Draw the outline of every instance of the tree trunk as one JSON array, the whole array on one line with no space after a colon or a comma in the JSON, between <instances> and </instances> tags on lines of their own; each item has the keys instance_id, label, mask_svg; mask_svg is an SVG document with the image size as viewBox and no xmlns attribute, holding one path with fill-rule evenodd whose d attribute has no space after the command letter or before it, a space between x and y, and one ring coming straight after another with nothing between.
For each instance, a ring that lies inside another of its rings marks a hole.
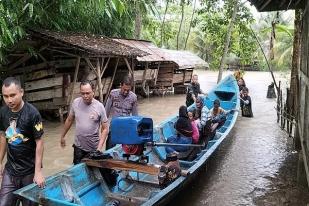
<instances>
[{"instance_id":1,"label":"tree trunk","mask_svg":"<svg viewBox=\"0 0 309 206\"><path fill-rule=\"evenodd\" d=\"M180 2L182 10L181 16L181 20L179 25L179 29L177 34L177 38L176 40L177 42L176 49L179 50L179 39L180 35L183 22L184 18L184 9L185 3L184 1L186 0L181 0L181 4Z\"/></svg>"},{"instance_id":2,"label":"tree trunk","mask_svg":"<svg viewBox=\"0 0 309 206\"><path fill-rule=\"evenodd\" d=\"M141 15L140 6L138 2L139 1L135 1L135 9L136 13L135 18L135 31L134 33L135 39L140 39L141 33L142 23L142 19Z\"/></svg>"},{"instance_id":3,"label":"tree trunk","mask_svg":"<svg viewBox=\"0 0 309 206\"><path fill-rule=\"evenodd\" d=\"M189 26L189 30L185 41L184 50L186 49L187 43L190 33L193 22L193 20L195 12L196 8L195 10L196 6L196 0L194 0L193 7L193 9L190 22Z\"/></svg>"},{"instance_id":4,"label":"tree trunk","mask_svg":"<svg viewBox=\"0 0 309 206\"><path fill-rule=\"evenodd\" d=\"M271 24L272 24L272 28L270 42L270 44L269 51L270 49L269 54L269 58L270 62L272 60L274 60L274 48L275 32L276 22L274 19Z\"/></svg>"},{"instance_id":5,"label":"tree trunk","mask_svg":"<svg viewBox=\"0 0 309 206\"><path fill-rule=\"evenodd\" d=\"M161 36L160 47L162 47L163 46L164 32L165 21L166 15L168 8L169 4L169 0L167 0L166 3L165 11L164 14L161 26Z\"/></svg>"},{"instance_id":6,"label":"tree trunk","mask_svg":"<svg viewBox=\"0 0 309 206\"><path fill-rule=\"evenodd\" d=\"M229 23L227 32L225 41L223 54L220 62L219 71L217 82L218 84L221 81L222 77L223 70L224 64L225 59L227 54L230 42L231 33L232 33L233 26L236 16L238 8L238 0L236 0L235 3L232 15L232 17Z\"/></svg>"},{"instance_id":7,"label":"tree trunk","mask_svg":"<svg viewBox=\"0 0 309 206\"><path fill-rule=\"evenodd\" d=\"M299 10L295 10L294 33L293 49L292 64L291 74L290 87L290 98L291 111L291 115L295 116L297 120L297 115L298 99L297 101L298 93L298 72L300 65L300 46L301 32L301 11Z\"/></svg>"}]
</instances>

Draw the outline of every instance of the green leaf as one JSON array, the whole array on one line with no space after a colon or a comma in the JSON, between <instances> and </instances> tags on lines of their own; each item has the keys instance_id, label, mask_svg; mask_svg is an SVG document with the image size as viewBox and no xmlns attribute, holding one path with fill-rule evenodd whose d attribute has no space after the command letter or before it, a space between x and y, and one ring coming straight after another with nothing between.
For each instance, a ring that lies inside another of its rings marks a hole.
<instances>
[{"instance_id":1,"label":"green leaf","mask_svg":"<svg viewBox=\"0 0 309 206\"><path fill-rule=\"evenodd\" d=\"M110 0L110 4L115 12L116 10L117 12L116 3L117 5L117 0Z\"/></svg>"},{"instance_id":2,"label":"green leaf","mask_svg":"<svg viewBox=\"0 0 309 206\"><path fill-rule=\"evenodd\" d=\"M7 29L6 32L7 36L11 42L13 45L14 43L15 42L12 34L10 30Z\"/></svg>"},{"instance_id":3,"label":"green leaf","mask_svg":"<svg viewBox=\"0 0 309 206\"><path fill-rule=\"evenodd\" d=\"M29 17L32 18L33 14L33 5L31 2L29 5Z\"/></svg>"},{"instance_id":4,"label":"green leaf","mask_svg":"<svg viewBox=\"0 0 309 206\"><path fill-rule=\"evenodd\" d=\"M111 19L112 16L111 15L110 11L106 8L105 9L105 14Z\"/></svg>"}]
</instances>

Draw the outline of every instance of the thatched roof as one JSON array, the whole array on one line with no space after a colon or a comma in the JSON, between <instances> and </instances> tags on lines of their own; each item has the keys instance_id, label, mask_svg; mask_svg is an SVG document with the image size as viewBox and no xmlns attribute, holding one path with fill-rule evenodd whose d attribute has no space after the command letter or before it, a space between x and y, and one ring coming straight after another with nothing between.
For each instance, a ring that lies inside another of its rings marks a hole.
<instances>
[{"instance_id":1,"label":"thatched roof","mask_svg":"<svg viewBox=\"0 0 309 206\"><path fill-rule=\"evenodd\" d=\"M290 10L288 9L304 9L306 4L308 0L247 0L256 7L258 11L262 12L267 11Z\"/></svg>"},{"instance_id":2,"label":"thatched roof","mask_svg":"<svg viewBox=\"0 0 309 206\"><path fill-rule=\"evenodd\" d=\"M131 47L123 44L112 39L104 36L93 35L80 33L68 32L59 32L43 30L29 30L29 32L33 38L38 38L48 42L53 45L60 45L66 47L68 49L72 49L74 53L78 53L83 55L108 56L141 56L147 55L149 54L136 48Z\"/></svg>"}]
</instances>

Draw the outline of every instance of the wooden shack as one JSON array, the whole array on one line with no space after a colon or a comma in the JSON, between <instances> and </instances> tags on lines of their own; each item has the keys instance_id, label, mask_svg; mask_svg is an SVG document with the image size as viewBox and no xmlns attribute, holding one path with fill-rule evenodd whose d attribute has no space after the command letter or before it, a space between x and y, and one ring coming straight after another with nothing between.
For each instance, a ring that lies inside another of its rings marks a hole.
<instances>
[{"instance_id":1,"label":"wooden shack","mask_svg":"<svg viewBox=\"0 0 309 206\"><path fill-rule=\"evenodd\" d=\"M155 90L167 91L168 90L173 91L175 87L183 87L190 82L193 72L194 68L203 68L205 69L209 67L207 63L196 55L190 52L186 51L180 51L157 48L152 42L144 40L122 39L117 38L113 40L115 40L127 45L141 50L150 54L150 55L139 57L137 57L137 62L135 66L135 73L137 82L137 84L142 86L144 90L148 90L145 87Z\"/></svg>"},{"instance_id":2,"label":"wooden shack","mask_svg":"<svg viewBox=\"0 0 309 206\"><path fill-rule=\"evenodd\" d=\"M298 80L296 84L298 89L297 96L297 109L296 113L297 117L297 127L296 138L299 138L299 142L301 149L299 158L298 171L298 179L300 183L303 183L307 180L306 184L309 185L309 63L308 59L309 55L309 49L308 45L309 37L309 0L248 0L260 11L273 11L293 9L300 9L301 11L300 26L301 24L300 33L300 48L301 46L300 56L298 56L299 63L300 63L298 72L291 78L295 78ZM302 176L304 176L305 181L302 182Z\"/></svg>"},{"instance_id":3,"label":"wooden shack","mask_svg":"<svg viewBox=\"0 0 309 206\"><path fill-rule=\"evenodd\" d=\"M196 55L188 51L171 50L167 49L163 49L163 51L165 59L168 59L176 63L176 67L174 68L173 81L173 86L175 87L185 85L189 83L190 83L194 69L209 69L209 66L207 62L206 62Z\"/></svg>"},{"instance_id":4,"label":"wooden shack","mask_svg":"<svg viewBox=\"0 0 309 206\"><path fill-rule=\"evenodd\" d=\"M73 99L79 95L79 89L80 81L85 80L90 80L94 82L96 90L96 95L101 102L105 102L111 89L112 89L115 77L118 71L125 70L134 77L134 68L133 63L137 56L147 55L147 53L135 48L130 47L106 37L78 33L29 30L27 38L19 42L11 51L7 58L7 62L1 66L2 79L8 76L14 76L19 77L24 86L25 92L25 100L32 103L40 110L57 110L60 117L66 111Z\"/></svg>"},{"instance_id":5,"label":"wooden shack","mask_svg":"<svg viewBox=\"0 0 309 206\"><path fill-rule=\"evenodd\" d=\"M114 38L114 40L124 44L131 47L136 48L145 52L150 55L141 56L136 58L135 69L135 79L137 87L141 87L145 94L145 95L149 95L149 90L157 88L167 88L172 86L172 77L175 64L174 62L166 59L162 53L162 50L154 45L151 41L144 40L126 39Z\"/></svg>"}]
</instances>

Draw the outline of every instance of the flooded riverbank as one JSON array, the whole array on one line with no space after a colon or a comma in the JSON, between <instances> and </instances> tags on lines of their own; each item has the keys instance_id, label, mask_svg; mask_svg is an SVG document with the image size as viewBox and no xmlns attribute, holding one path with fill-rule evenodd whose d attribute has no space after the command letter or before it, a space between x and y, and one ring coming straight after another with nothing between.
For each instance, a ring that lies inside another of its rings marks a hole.
<instances>
[{"instance_id":1,"label":"flooded riverbank","mask_svg":"<svg viewBox=\"0 0 309 206\"><path fill-rule=\"evenodd\" d=\"M169 205L211 205L219 206L232 205L305 205L309 202L309 193L307 189L297 185L296 180L298 154L293 151L292 144L293 140L282 130L276 122L276 110L275 112L276 99L266 99L267 87L272 81L269 73L265 72L246 72L245 78L253 103L253 110L254 118L243 118L239 116L235 126L227 138L219 148L197 178L183 191L179 193ZM62 126L59 122L52 122L44 121L45 133L44 137L45 143L44 162L44 174L48 176L65 169L71 166L73 150L72 146L74 135L74 124L67 136L67 145L65 149L60 148L59 142ZM155 97L139 100L138 106L140 115L151 117L156 124L170 116L178 112L179 106L185 104L185 95L170 95L163 97ZM205 71L197 71L201 86L206 92L216 84L217 76L217 72ZM276 76L281 78L285 76L281 74Z\"/></svg>"}]
</instances>

